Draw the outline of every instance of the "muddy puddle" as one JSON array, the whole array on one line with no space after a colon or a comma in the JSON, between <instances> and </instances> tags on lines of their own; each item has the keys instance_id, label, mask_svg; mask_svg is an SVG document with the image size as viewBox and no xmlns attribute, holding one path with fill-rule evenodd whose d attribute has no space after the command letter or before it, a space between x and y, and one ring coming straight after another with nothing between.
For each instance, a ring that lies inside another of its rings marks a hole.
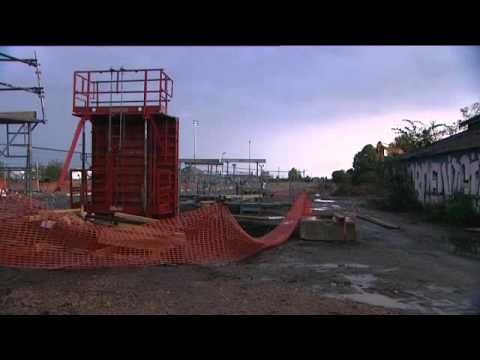
<instances>
[{"instance_id":1,"label":"muddy puddle","mask_svg":"<svg viewBox=\"0 0 480 360\"><path fill-rule=\"evenodd\" d=\"M361 274L343 275L343 277L349 281L351 285L351 289L355 292L347 294L333 294L335 293L326 294L325 296L338 299L349 300L370 305L383 307L392 309L405 310L418 311L422 312L424 310L420 305L402 302L400 299L397 299L375 292L373 285L378 278L372 274L367 273Z\"/></svg>"}]
</instances>

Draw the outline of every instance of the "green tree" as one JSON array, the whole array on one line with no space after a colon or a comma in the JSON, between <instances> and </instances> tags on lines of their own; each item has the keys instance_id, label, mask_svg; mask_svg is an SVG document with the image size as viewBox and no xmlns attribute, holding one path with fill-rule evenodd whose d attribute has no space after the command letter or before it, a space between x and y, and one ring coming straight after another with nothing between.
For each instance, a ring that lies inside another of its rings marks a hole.
<instances>
[{"instance_id":1,"label":"green tree","mask_svg":"<svg viewBox=\"0 0 480 360\"><path fill-rule=\"evenodd\" d=\"M480 102L477 102L473 104L460 109L461 115L462 113L463 120L467 120L472 117L478 115L480 115Z\"/></svg>"},{"instance_id":2,"label":"green tree","mask_svg":"<svg viewBox=\"0 0 480 360\"><path fill-rule=\"evenodd\" d=\"M301 179L301 175L300 171L295 168L292 168L288 173L288 179L291 180L299 180Z\"/></svg>"},{"instance_id":3,"label":"green tree","mask_svg":"<svg viewBox=\"0 0 480 360\"><path fill-rule=\"evenodd\" d=\"M343 170L337 170L332 172L332 179L334 183L338 185L342 183L347 179L347 175L345 171Z\"/></svg>"},{"instance_id":4,"label":"green tree","mask_svg":"<svg viewBox=\"0 0 480 360\"><path fill-rule=\"evenodd\" d=\"M355 155L353 163L353 171L352 182L355 184L368 183L372 183L376 181L379 162L377 153L375 148L370 144L368 144L359 152Z\"/></svg>"},{"instance_id":5,"label":"green tree","mask_svg":"<svg viewBox=\"0 0 480 360\"><path fill-rule=\"evenodd\" d=\"M402 120L408 124L402 128L393 128L393 129L397 136L395 137L394 142L390 144L390 146L400 148L406 152L412 151L421 148L428 146L445 137L454 135L462 130L460 124L464 121L469 119L472 117L480 114L480 101L468 106L459 109L463 119L455 121L451 124L437 124L434 120L427 125L420 121L408 120L409 119Z\"/></svg>"},{"instance_id":6,"label":"green tree","mask_svg":"<svg viewBox=\"0 0 480 360\"><path fill-rule=\"evenodd\" d=\"M412 151L421 148L428 146L441 139L447 136L449 136L459 131L457 122L450 125L444 124L437 124L434 120L427 125L420 121L404 119L403 121L407 123L403 128L393 128L393 129L397 136L395 137L394 142L389 145L391 146L400 148L406 152Z\"/></svg>"},{"instance_id":7,"label":"green tree","mask_svg":"<svg viewBox=\"0 0 480 360\"><path fill-rule=\"evenodd\" d=\"M49 161L47 165L40 165L39 167L39 171L40 179L43 181L57 181L60 177L63 166L63 162L56 160L51 160L53 161Z\"/></svg>"}]
</instances>

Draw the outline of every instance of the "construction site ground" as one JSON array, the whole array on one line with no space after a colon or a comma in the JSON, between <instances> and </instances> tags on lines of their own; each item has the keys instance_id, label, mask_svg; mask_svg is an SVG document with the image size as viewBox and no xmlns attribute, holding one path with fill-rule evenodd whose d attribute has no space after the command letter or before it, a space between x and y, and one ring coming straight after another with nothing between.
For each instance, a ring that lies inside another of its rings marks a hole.
<instances>
[{"instance_id":1,"label":"construction site ground","mask_svg":"<svg viewBox=\"0 0 480 360\"><path fill-rule=\"evenodd\" d=\"M472 299L480 289L480 259L457 255L452 252L448 237L452 229L419 221L411 214L391 213L361 206L362 200L358 198L332 198L334 202L314 202L315 207L324 207L340 211L353 209L399 225L401 229L391 230L357 218L358 242L338 242L302 241L295 235L285 244L239 263L198 266L159 266L87 270L43 270L0 268L0 314L472 314L478 312L472 304ZM272 226L243 224L249 232L256 235L267 232Z\"/></svg>"}]
</instances>

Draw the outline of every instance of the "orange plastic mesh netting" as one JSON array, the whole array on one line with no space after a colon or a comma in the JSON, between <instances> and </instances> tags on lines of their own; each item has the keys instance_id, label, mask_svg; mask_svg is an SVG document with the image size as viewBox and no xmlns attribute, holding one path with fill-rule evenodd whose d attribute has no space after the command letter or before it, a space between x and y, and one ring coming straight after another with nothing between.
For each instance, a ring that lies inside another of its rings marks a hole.
<instances>
[{"instance_id":1,"label":"orange plastic mesh netting","mask_svg":"<svg viewBox=\"0 0 480 360\"><path fill-rule=\"evenodd\" d=\"M220 263L240 260L253 255L265 249L277 246L287 241L294 231L301 217L310 213L311 205L308 195L304 193L298 197L282 223L265 236L257 238L252 237L245 232L232 215L226 206L218 204L183 213L174 218L159 220L148 224L124 227L95 224L87 222L73 214L49 212L41 202L18 195L10 195L0 198L0 266L30 268L84 268L173 264L195 264Z\"/></svg>"}]
</instances>

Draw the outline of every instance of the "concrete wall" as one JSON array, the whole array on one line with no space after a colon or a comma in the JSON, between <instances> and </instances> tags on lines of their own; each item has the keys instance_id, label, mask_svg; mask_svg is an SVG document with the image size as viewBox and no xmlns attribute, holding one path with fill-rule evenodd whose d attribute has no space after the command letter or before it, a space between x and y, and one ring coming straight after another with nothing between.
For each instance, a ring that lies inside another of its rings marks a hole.
<instances>
[{"instance_id":1,"label":"concrete wall","mask_svg":"<svg viewBox=\"0 0 480 360\"><path fill-rule=\"evenodd\" d=\"M476 209L480 210L480 149L471 150L408 160L407 164L407 168L413 180L419 202L433 204L442 202L455 193L460 192L474 197Z\"/></svg>"}]
</instances>

